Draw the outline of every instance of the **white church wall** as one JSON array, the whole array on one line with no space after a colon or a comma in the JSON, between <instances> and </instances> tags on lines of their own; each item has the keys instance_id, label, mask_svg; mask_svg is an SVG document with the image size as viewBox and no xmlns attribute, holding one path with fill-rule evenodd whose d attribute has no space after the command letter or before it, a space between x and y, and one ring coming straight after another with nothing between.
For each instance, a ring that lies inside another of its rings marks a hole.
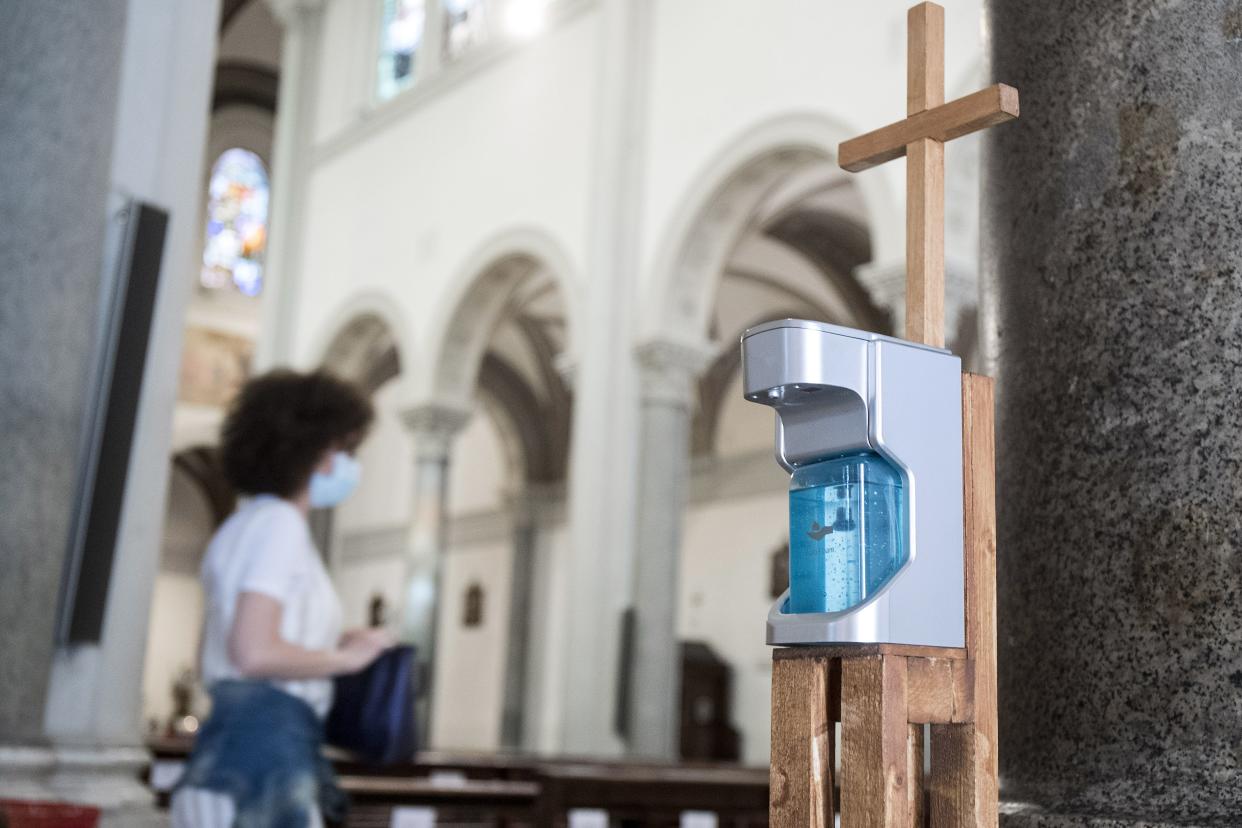
<instances>
[{"instance_id":1,"label":"white church wall","mask_svg":"<svg viewBox=\"0 0 1242 828\"><path fill-rule=\"evenodd\" d=\"M685 515L680 566L678 634L682 640L703 641L732 666L732 723L741 733L743 763L761 765L768 762L770 729L770 650L765 643L765 619L772 600L769 593L770 554L787 536L787 499L783 491L770 494L717 500L692 505Z\"/></svg>"},{"instance_id":2,"label":"white church wall","mask_svg":"<svg viewBox=\"0 0 1242 828\"><path fill-rule=\"evenodd\" d=\"M412 501L414 445L409 431L401 421L399 391L397 382L389 382L378 389L372 399L376 417L371 430L357 452L363 471L357 492L340 506L335 512L334 531L342 534L360 530L406 525L409 519Z\"/></svg>"},{"instance_id":3,"label":"white church wall","mask_svg":"<svg viewBox=\"0 0 1242 828\"><path fill-rule=\"evenodd\" d=\"M323 70L318 77L319 93L315 109L314 140L318 143L341 131L362 116L371 98L380 37L381 3L362 0L336 0L325 5L322 38L320 46Z\"/></svg>"},{"instance_id":4,"label":"white church wall","mask_svg":"<svg viewBox=\"0 0 1242 828\"><path fill-rule=\"evenodd\" d=\"M381 128L318 154L306 195L303 262L295 327L296 353L306 362L320 333L340 326L333 312L354 293L372 286L388 292L422 339L415 350L431 359L439 344L425 340L451 312L453 288L475 275L461 272L475 251L492 238L514 228L534 228L556 241L573 264L583 260L588 215L584 212L591 172L590 152L595 121L593 58L596 34L593 15L584 14L556 28L452 88L452 94L438 94ZM339 62L360 59L367 46L359 41L352 55L328 50L322 69L327 74L350 71ZM412 379L428 374L425 364L411 367Z\"/></svg>"},{"instance_id":5,"label":"white church wall","mask_svg":"<svg viewBox=\"0 0 1242 828\"><path fill-rule=\"evenodd\" d=\"M644 278L659 278L660 254L669 243L668 234L691 193L706 186L702 179L711 162L770 122L802 113L826 117L836 124L840 134L823 134L818 140L831 149L838 141L905 116L905 23L907 3L888 0L864 4L810 3L788 0L760 3L721 3L710 0L681 0L656 3L643 225ZM903 202L904 170L899 162L859 176L868 206L877 260L901 260L904 235ZM981 2L972 0L952 5L946 14L947 78L958 78L982 53ZM663 299L649 282L647 301L657 303Z\"/></svg>"},{"instance_id":6,"label":"white church wall","mask_svg":"<svg viewBox=\"0 0 1242 828\"><path fill-rule=\"evenodd\" d=\"M503 496L508 474L507 463L501 438L491 417L481 406L476 406L473 416L454 443L449 476L448 510L454 515L496 511L504 508Z\"/></svg>"},{"instance_id":7,"label":"white church wall","mask_svg":"<svg viewBox=\"0 0 1242 828\"><path fill-rule=\"evenodd\" d=\"M773 449L773 440L775 432L775 416L772 409L746 401L742 395L741 375L740 371L731 381L725 394L717 425L716 440L719 452L724 455L743 455L753 453L770 453Z\"/></svg>"},{"instance_id":8,"label":"white church wall","mask_svg":"<svg viewBox=\"0 0 1242 828\"><path fill-rule=\"evenodd\" d=\"M198 668L197 660L204 608L203 590L196 574L162 571L157 575L153 592L142 684L142 706L144 722L149 724L154 719L162 729L173 712L172 685L184 670L191 669L197 674Z\"/></svg>"},{"instance_id":9,"label":"white church wall","mask_svg":"<svg viewBox=\"0 0 1242 828\"><path fill-rule=\"evenodd\" d=\"M400 557L392 555L372 558L357 557L337 563L333 577L340 598L346 628L365 626L369 621L369 609L372 598L377 594L383 596L386 606L391 609L399 606L405 563Z\"/></svg>"},{"instance_id":10,"label":"white church wall","mask_svg":"<svg viewBox=\"0 0 1242 828\"><path fill-rule=\"evenodd\" d=\"M495 750L499 748L509 599L512 559L511 546L502 540L452 547L445 558L442 579L443 588L439 610L436 669L434 678L431 746L436 749ZM472 584L482 587L484 598L481 623L470 628L464 625L465 593Z\"/></svg>"}]
</instances>

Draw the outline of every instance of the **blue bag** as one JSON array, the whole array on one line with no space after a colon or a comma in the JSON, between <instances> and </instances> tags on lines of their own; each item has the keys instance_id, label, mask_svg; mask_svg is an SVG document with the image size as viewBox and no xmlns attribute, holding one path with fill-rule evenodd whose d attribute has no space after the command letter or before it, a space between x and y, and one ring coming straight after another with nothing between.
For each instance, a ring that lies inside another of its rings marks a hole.
<instances>
[{"instance_id":1,"label":"blue bag","mask_svg":"<svg viewBox=\"0 0 1242 828\"><path fill-rule=\"evenodd\" d=\"M411 760L416 749L415 696L415 648L404 645L387 650L362 672L336 677L334 701L325 724L326 740L329 744L357 753L370 762L387 765Z\"/></svg>"}]
</instances>

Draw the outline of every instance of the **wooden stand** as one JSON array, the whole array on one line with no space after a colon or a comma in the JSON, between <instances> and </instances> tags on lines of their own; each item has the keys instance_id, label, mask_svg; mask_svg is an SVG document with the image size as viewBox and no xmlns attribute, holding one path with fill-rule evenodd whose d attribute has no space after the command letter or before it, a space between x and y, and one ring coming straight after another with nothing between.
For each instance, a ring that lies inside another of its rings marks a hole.
<instances>
[{"instance_id":1,"label":"wooden stand","mask_svg":"<svg viewBox=\"0 0 1242 828\"><path fill-rule=\"evenodd\" d=\"M936 828L993 828L998 824L994 452L992 379L966 374L963 378L965 649L870 645L782 648L773 652L770 823L775 828L829 827L834 824L835 722L841 722L840 814L843 828L932 825ZM908 10L907 118L840 144L839 165L855 173L905 155L907 162L907 241L906 338L937 347L944 346L944 142L1018 117L1018 91L1001 83L948 103L944 102L944 9L925 1ZM930 775L924 779L924 725L930 725Z\"/></svg>"},{"instance_id":2,"label":"wooden stand","mask_svg":"<svg viewBox=\"0 0 1242 828\"><path fill-rule=\"evenodd\" d=\"M836 742L834 722L841 722L840 814L842 828L860 828L931 825L935 828L993 828L998 822L997 753L994 433L992 379L968 374L963 376L965 592L966 645L964 649L878 645L778 648L773 653L770 823L773 828L832 828L834 820ZM931 773L924 778L924 724L930 724Z\"/></svg>"}]
</instances>

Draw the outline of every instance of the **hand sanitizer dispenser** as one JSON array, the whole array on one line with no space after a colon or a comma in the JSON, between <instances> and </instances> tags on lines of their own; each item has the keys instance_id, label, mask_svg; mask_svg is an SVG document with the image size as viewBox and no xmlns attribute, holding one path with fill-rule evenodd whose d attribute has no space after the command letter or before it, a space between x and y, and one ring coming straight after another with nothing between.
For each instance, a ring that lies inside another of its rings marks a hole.
<instances>
[{"instance_id":1,"label":"hand sanitizer dispenser","mask_svg":"<svg viewBox=\"0 0 1242 828\"><path fill-rule=\"evenodd\" d=\"M790 586L768 613L768 644L885 643L947 647L964 647L964 597L961 360L947 351L876 334L806 320L780 320L749 329L742 337L745 398L776 410L776 459L792 475L789 496Z\"/></svg>"}]
</instances>

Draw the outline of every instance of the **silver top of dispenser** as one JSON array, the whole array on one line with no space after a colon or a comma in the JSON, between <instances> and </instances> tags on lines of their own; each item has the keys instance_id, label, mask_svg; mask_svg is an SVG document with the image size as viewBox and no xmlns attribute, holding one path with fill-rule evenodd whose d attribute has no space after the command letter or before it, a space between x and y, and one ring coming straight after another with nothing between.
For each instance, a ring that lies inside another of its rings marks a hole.
<instances>
[{"instance_id":1,"label":"silver top of dispenser","mask_svg":"<svg viewBox=\"0 0 1242 828\"><path fill-rule=\"evenodd\" d=\"M886 342L950 355L949 350L911 341L867 331L859 330L817 321L787 318L763 323L747 330L741 336L742 341L751 336L775 329L784 328L799 328L816 330L863 340Z\"/></svg>"},{"instance_id":2,"label":"silver top of dispenser","mask_svg":"<svg viewBox=\"0 0 1242 828\"><path fill-rule=\"evenodd\" d=\"M878 449L875 431L875 378L878 371L878 349L894 349L946 356L946 351L869 332L806 320L786 319L766 323L748 330L743 336L743 393L748 400L773 407L778 412L776 450L778 460L788 470L832 456Z\"/></svg>"}]
</instances>

